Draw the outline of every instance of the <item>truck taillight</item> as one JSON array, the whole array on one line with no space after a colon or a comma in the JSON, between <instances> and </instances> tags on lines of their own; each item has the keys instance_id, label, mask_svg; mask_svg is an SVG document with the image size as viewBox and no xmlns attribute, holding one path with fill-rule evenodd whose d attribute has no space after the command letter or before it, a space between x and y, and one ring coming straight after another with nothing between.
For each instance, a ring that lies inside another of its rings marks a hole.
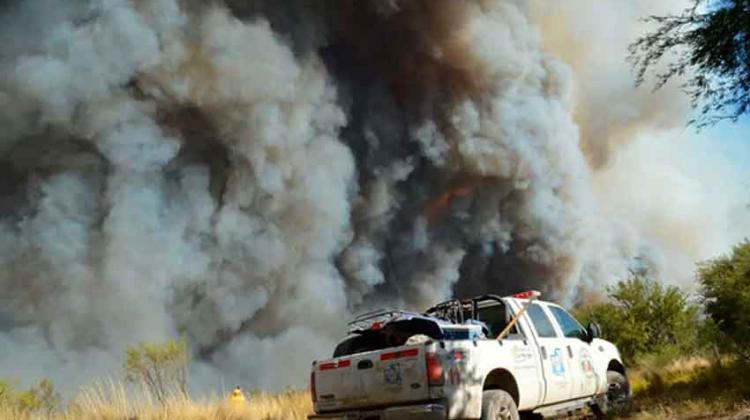
<instances>
[{"instance_id":1,"label":"truck taillight","mask_svg":"<svg viewBox=\"0 0 750 420\"><path fill-rule=\"evenodd\" d=\"M442 386L444 383L444 372L442 363L438 355L432 352L428 352L426 355L427 377L429 386Z\"/></svg>"},{"instance_id":2,"label":"truck taillight","mask_svg":"<svg viewBox=\"0 0 750 420\"><path fill-rule=\"evenodd\" d=\"M312 402L315 403L317 398L316 394L315 381L315 374L314 369L311 373L310 378L310 389Z\"/></svg>"}]
</instances>

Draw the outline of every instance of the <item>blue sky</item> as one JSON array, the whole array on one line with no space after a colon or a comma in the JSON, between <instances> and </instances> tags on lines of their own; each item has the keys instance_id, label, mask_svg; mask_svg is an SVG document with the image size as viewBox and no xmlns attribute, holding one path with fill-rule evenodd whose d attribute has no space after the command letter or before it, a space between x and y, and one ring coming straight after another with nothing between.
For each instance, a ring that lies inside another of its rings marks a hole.
<instances>
[{"instance_id":1,"label":"blue sky","mask_svg":"<svg viewBox=\"0 0 750 420\"><path fill-rule=\"evenodd\" d=\"M695 134L701 137L706 137L715 143L718 150L729 160L745 170L750 170L750 116L745 116L735 123L727 122L723 122L713 127L703 129L701 132ZM686 130L694 131L693 127Z\"/></svg>"}]
</instances>

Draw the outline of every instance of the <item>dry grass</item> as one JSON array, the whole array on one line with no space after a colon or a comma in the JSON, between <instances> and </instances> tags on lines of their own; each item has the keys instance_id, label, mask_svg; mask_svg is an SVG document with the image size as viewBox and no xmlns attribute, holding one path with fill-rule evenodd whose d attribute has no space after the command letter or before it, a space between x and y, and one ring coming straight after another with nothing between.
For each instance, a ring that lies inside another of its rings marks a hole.
<instances>
[{"instance_id":1,"label":"dry grass","mask_svg":"<svg viewBox=\"0 0 750 420\"><path fill-rule=\"evenodd\" d=\"M24 413L0 408L0 420L165 420L169 419L194 420L303 420L312 410L309 392L289 391L274 395L262 393L250 395L246 403L232 403L223 398L208 398L204 400L193 400L183 397L175 396L163 405L157 404L147 395L141 394L135 395L127 390L121 383L111 382L84 389L63 413Z\"/></svg>"},{"instance_id":2,"label":"dry grass","mask_svg":"<svg viewBox=\"0 0 750 420\"><path fill-rule=\"evenodd\" d=\"M683 420L732 419L750 419L750 405L745 398L750 392L747 388L750 381L750 368L725 359L719 367L702 358L691 358L668 362L648 363L629 372L635 396L635 411L629 418L634 420L677 419ZM73 401L63 413L21 413L0 407L0 420L162 420L173 419L196 420L303 420L313 410L308 392L286 392L274 395L261 393L251 395L247 403L231 404L224 398L216 397L197 400L176 396L163 405L158 404L146 394L129 392L120 382L107 382L83 390Z\"/></svg>"},{"instance_id":3,"label":"dry grass","mask_svg":"<svg viewBox=\"0 0 750 420\"><path fill-rule=\"evenodd\" d=\"M750 405L745 398L748 394L746 389L748 382L747 367L732 360L724 360L718 365L704 358L686 358L670 362L656 360L631 370L629 375L635 398L635 412L627 418L639 420L666 419L694 420L711 419L750 419Z\"/></svg>"},{"instance_id":4,"label":"dry grass","mask_svg":"<svg viewBox=\"0 0 750 420\"><path fill-rule=\"evenodd\" d=\"M691 357L668 362L656 361L649 363L630 369L629 374L632 389L635 394L641 394L655 391L658 387L680 383L685 384L694 382L699 374L711 367L711 362L705 358L697 357Z\"/></svg>"},{"instance_id":5,"label":"dry grass","mask_svg":"<svg viewBox=\"0 0 750 420\"><path fill-rule=\"evenodd\" d=\"M628 418L635 420L693 420L746 419L750 418L750 408L746 404L729 405L719 402L713 403L701 399L697 400L688 400L683 403L667 405L659 405L638 411Z\"/></svg>"}]
</instances>

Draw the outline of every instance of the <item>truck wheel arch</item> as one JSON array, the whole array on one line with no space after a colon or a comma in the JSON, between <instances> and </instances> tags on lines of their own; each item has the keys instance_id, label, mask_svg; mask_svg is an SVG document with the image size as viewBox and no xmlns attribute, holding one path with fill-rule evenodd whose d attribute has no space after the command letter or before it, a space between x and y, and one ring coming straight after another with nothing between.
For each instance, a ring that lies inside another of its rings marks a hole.
<instances>
[{"instance_id":1,"label":"truck wheel arch","mask_svg":"<svg viewBox=\"0 0 750 420\"><path fill-rule=\"evenodd\" d=\"M626 376L625 368L624 367L618 360L614 359L609 362L607 369L607 371L614 371Z\"/></svg>"},{"instance_id":2,"label":"truck wheel arch","mask_svg":"<svg viewBox=\"0 0 750 420\"><path fill-rule=\"evenodd\" d=\"M513 375L508 370L502 369L495 369L488 374L485 378L483 386L483 391L496 389L503 390L509 393L517 406L520 400L519 395L519 389L516 381Z\"/></svg>"}]
</instances>

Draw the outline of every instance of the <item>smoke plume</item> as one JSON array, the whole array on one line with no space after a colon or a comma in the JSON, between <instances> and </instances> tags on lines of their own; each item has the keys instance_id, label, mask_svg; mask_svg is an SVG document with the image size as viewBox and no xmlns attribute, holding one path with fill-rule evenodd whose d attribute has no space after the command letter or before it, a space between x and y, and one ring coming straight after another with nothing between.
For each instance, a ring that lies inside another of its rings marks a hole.
<instances>
[{"instance_id":1,"label":"smoke plume","mask_svg":"<svg viewBox=\"0 0 750 420\"><path fill-rule=\"evenodd\" d=\"M193 378L199 389L225 383L274 389L304 383L311 358L327 356L350 314L382 305L421 309L446 297L537 288L554 298L572 302L645 265L665 281L689 282L692 261L715 254L736 239L730 221L748 219L736 212L739 190L714 191L711 186L737 174L727 170L712 178L697 178L691 163L704 151L670 153L676 143L658 139L686 121L688 106L672 87L655 95L634 91L624 60L625 46L640 29L632 20L660 9L648 2L574 1L557 4L508 0L270 1L88 0L60 3L49 0L28 0L0 5L0 232L0 375L32 380L49 375L68 389L117 370L124 348L139 341L187 335L195 358ZM600 27L596 11L611 11L612 26Z\"/></svg>"}]
</instances>

